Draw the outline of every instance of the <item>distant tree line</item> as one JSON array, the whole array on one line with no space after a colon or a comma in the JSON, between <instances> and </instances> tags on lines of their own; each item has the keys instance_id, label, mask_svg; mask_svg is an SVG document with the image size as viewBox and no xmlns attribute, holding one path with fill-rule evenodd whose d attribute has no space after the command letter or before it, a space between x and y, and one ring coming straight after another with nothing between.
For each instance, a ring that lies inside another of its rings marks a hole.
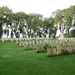
<instances>
[{"instance_id":1,"label":"distant tree line","mask_svg":"<svg viewBox=\"0 0 75 75\"><path fill-rule=\"evenodd\" d=\"M25 36L27 33L28 37L38 37L36 36L42 37L46 37L47 33L49 37L55 37L57 29L57 24L60 23L60 28L63 22L65 22L65 24L67 29L67 33L69 36L69 28L71 27L72 23L73 22L74 22L73 25L75 25L75 21L72 20L75 20L75 4L74 6L70 6L69 8L61 10L56 10L56 11L52 13L51 17L47 18L45 18L40 14L33 13L29 14L27 14L24 12L18 12L14 13L11 8L10 10L8 7L4 6L0 7L0 39L3 33L3 29L2 28L5 23L7 27L9 25L10 25L12 29L12 32L13 30L17 38L19 38L19 35L17 31L16 33L17 29L21 32L18 32L22 34L24 38L27 36ZM9 33L7 29L6 28L5 33ZM13 35L13 34L14 33L10 34ZM26 27L26 32L25 30ZM64 21L63 20L64 17Z\"/></svg>"}]
</instances>

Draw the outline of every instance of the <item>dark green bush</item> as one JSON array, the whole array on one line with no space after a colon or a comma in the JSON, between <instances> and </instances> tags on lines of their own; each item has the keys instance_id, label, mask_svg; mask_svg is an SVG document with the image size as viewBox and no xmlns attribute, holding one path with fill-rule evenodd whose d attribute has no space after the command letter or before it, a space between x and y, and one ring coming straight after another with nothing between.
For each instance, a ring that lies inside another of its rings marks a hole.
<instances>
[{"instance_id":1,"label":"dark green bush","mask_svg":"<svg viewBox=\"0 0 75 75\"><path fill-rule=\"evenodd\" d=\"M75 30L71 30L70 33L70 37L75 37Z\"/></svg>"}]
</instances>

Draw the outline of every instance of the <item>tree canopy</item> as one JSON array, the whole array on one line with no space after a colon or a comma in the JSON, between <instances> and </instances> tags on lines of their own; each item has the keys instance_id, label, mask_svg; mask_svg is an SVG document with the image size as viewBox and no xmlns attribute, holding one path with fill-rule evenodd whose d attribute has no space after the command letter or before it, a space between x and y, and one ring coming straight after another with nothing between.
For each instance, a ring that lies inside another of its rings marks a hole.
<instances>
[{"instance_id":1,"label":"tree canopy","mask_svg":"<svg viewBox=\"0 0 75 75\"><path fill-rule=\"evenodd\" d=\"M12 26L12 24L13 22L15 26L15 30L19 24L19 27L20 33L23 33L23 29L27 24L28 29L30 29L30 33L29 31L27 32L31 34L31 30L33 30L33 32L37 32L39 27L44 29L45 32L48 32L47 30L49 30L49 35L49 36L53 35L54 31L55 33L56 28L54 26L58 24L59 23L63 24L61 23L65 22L67 27L68 27L68 30L70 28L72 24L75 25L75 5L73 6L71 6L68 8L61 10L60 9L53 12L53 13L51 14L55 16L53 18L52 16L48 18L44 18L41 14L31 13L32 14L27 14L24 12L19 12L13 13L12 9L10 9L7 7L6 6L0 7L0 37L1 39L2 31L2 27L5 22L7 26L8 25ZM40 34L40 31L39 32Z\"/></svg>"}]
</instances>

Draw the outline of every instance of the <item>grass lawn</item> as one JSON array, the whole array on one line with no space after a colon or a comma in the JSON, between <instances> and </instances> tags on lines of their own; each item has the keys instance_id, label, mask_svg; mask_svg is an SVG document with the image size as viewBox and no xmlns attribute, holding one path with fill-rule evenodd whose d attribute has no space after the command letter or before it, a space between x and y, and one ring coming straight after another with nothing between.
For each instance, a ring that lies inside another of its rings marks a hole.
<instances>
[{"instance_id":1,"label":"grass lawn","mask_svg":"<svg viewBox=\"0 0 75 75\"><path fill-rule=\"evenodd\" d=\"M22 48L24 47L20 47L17 45L16 44L15 40L14 42L8 41L4 42L4 43L0 41L0 75L75 75L75 54L64 55L53 57L48 57L47 58L46 53L36 53L36 51L34 50L28 50L26 51Z\"/></svg>"}]
</instances>

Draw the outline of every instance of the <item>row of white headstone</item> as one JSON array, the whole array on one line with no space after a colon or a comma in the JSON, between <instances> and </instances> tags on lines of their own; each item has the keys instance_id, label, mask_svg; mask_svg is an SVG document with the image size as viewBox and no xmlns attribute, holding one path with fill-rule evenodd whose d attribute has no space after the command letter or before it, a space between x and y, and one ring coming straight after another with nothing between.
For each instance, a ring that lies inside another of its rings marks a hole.
<instances>
[{"instance_id":1,"label":"row of white headstone","mask_svg":"<svg viewBox=\"0 0 75 75\"><path fill-rule=\"evenodd\" d=\"M25 50L36 49L36 52L40 52L47 51L47 57L48 56L51 56L63 54L71 53L75 53L75 38L67 38L63 40L53 40L49 39L37 40L36 41L29 39L31 40L19 41L15 42L20 45L18 46L24 46L24 48ZM46 48L43 48L47 46L47 50L46 49Z\"/></svg>"}]
</instances>

